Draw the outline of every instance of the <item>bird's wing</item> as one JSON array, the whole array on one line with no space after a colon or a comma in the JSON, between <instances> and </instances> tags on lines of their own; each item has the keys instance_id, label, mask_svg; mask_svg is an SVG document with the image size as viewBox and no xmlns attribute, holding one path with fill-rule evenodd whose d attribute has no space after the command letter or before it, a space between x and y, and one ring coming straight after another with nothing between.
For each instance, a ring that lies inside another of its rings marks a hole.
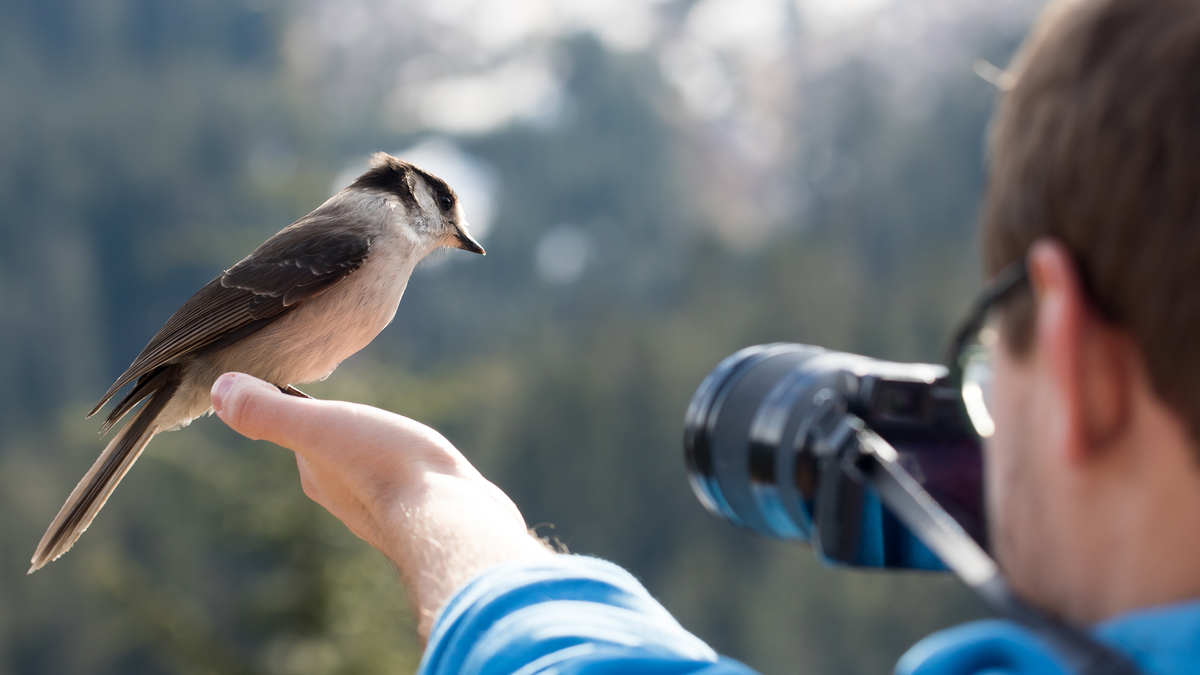
<instances>
[{"instance_id":1,"label":"bird's wing","mask_svg":"<svg viewBox=\"0 0 1200 675\"><path fill-rule=\"evenodd\" d=\"M369 255L372 240L363 227L346 228L344 224L332 231L334 215L314 216L310 215L273 236L246 258L209 283L182 305L153 338L125 372L109 389L89 415L93 415L121 388L148 373L191 353L220 349L245 338L273 322L304 301L322 293L361 267ZM137 401L121 406L114 413L117 418L106 421L106 429Z\"/></svg>"}]
</instances>

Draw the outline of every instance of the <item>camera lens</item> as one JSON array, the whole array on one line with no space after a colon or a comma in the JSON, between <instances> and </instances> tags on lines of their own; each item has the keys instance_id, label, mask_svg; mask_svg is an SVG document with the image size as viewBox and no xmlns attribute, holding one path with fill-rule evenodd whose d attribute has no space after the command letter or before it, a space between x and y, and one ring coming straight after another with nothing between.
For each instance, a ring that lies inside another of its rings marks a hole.
<instances>
[{"instance_id":1,"label":"camera lens","mask_svg":"<svg viewBox=\"0 0 1200 675\"><path fill-rule=\"evenodd\" d=\"M797 452L796 441L804 436L799 428L812 408L811 401L819 390L828 386L834 371L819 367L817 363L849 356L806 345L780 343L746 348L727 358L704 380L690 403L685 422L685 447L689 479L698 498L712 513L771 537L807 541L811 531L811 495L803 495L802 486L815 484L815 469Z\"/></svg>"}]
</instances>

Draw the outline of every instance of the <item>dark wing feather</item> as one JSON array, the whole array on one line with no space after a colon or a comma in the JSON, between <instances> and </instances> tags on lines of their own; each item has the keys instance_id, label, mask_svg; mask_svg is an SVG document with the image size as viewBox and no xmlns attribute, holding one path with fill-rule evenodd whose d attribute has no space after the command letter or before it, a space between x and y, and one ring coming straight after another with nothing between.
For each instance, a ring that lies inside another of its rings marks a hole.
<instances>
[{"instance_id":1,"label":"dark wing feather","mask_svg":"<svg viewBox=\"0 0 1200 675\"><path fill-rule=\"evenodd\" d=\"M286 308L323 292L362 265L369 247L369 240L360 232L342 230L335 232L322 232L282 246L269 241L257 252L228 270L220 279L222 286L250 291L256 295L250 310L258 318L273 315L280 305Z\"/></svg>"},{"instance_id":2,"label":"dark wing feather","mask_svg":"<svg viewBox=\"0 0 1200 675\"><path fill-rule=\"evenodd\" d=\"M361 267L369 255L371 239L360 225L348 230L344 224L335 232L330 232L338 213L312 214L274 235L249 256L206 285L175 312L125 372L110 388L89 415L93 415L122 387L166 364L192 353L220 349L248 336L273 322L303 301L319 295Z\"/></svg>"}]
</instances>

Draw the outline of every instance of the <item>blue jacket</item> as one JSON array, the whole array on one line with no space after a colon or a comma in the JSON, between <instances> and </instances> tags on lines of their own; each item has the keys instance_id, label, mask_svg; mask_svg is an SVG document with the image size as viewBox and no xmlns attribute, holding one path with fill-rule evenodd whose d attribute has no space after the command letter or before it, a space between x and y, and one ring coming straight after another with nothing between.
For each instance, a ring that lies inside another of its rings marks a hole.
<instances>
[{"instance_id":1,"label":"blue jacket","mask_svg":"<svg viewBox=\"0 0 1200 675\"><path fill-rule=\"evenodd\" d=\"M686 631L630 574L610 563L587 557L562 555L535 562L508 563L489 569L458 590L437 618L419 671L420 675L597 675L615 673L631 675L755 675L749 667L716 654L703 642ZM1034 635L1013 624L994 620L971 623L931 635L910 649L897 664L896 675L1063 675L1055 655ZM1200 674L1200 601L1128 613L1096 626L1093 635L1133 658L1146 675Z\"/></svg>"}]
</instances>

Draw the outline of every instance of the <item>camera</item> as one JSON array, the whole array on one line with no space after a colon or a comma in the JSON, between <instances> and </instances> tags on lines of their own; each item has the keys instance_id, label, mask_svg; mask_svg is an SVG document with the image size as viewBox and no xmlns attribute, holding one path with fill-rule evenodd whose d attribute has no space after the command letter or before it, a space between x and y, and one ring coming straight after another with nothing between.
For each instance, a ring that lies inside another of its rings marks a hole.
<instances>
[{"instance_id":1,"label":"camera","mask_svg":"<svg viewBox=\"0 0 1200 675\"><path fill-rule=\"evenodd\" d=\"M695 494L710 512L769 537L809 543L826 562L855 567L952 571L994 611L1036 633L1057 652L1068 672L1084 675L1138 675L1137 666L1079 628L1048 615L1015 595L987 550L986 521L983 507L981 434L968 409L971 379L939 365L894 363L802 344L778 343L744 348L722 361L701 383L686 412L684 440L688 477Z\"/></svg>"},{"instance_id":2,"label":"camera","mask_svg":"<svg viewBox=\"0 0 1200 675\"><path fill-rule=\"evenodd\" d=\"M744 348L721 362L704 380L692 398L686 414L684 441L689 481L700 502L712 513L769 537L811 543L822 559L834 564L863 567L945 570L945 563L904 522L863 475L861 453L846 453L846 444L868 429L894 451L894 473L914 482L985 552L987 547L983 502L981 441L965 412L961 389L942 365L894 363L802 344L778 343Z\"/></svg>"}]
</instances>

